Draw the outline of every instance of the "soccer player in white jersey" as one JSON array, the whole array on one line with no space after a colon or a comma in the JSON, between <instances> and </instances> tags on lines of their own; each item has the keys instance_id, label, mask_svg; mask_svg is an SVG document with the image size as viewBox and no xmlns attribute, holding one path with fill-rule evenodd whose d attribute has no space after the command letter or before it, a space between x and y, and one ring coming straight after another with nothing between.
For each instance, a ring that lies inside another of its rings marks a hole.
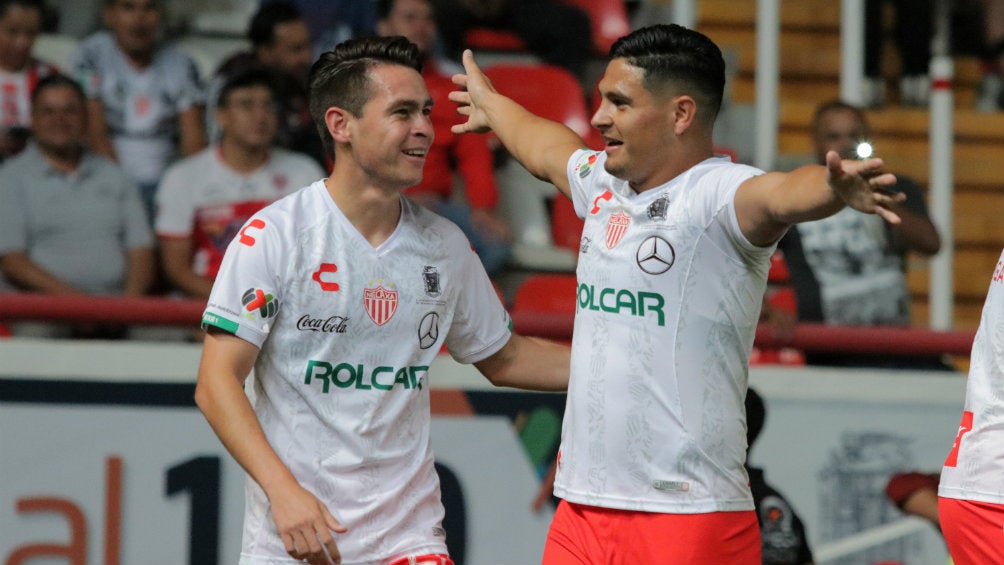
<instances>
[{"instance_id":1,"label":"soccer player in white jersey","mask_svg":"<svg viewBox=\"0 0 1004 565\"><path fill-rule=\"evenodd\" d=\"M474 364L493 384L543 390L563 390L568 382L569 348L512 333L509 319L475 253L456 226L400 195L402 190L419 182L433 132L428 113L432 102L420 75L419 50L402 37L354 39L323 55L310 71L311 111L326 146L334 149L332 174L263 209L245 224L228 248L204 314L207 332L196 390L196 401L225 446L249 474L241 565L276 565L295 562L397 565L416 563L450 564L442 523L444 513L430 445L429 366L444 345L457 361ZM253 367L253 408L241 385Z\"/></svg>"},{"instance_id":2,"label":"soccer player in white jersey","mask_svg":"<svg viewBox=\"0 0 1004 565\"><path fill-rule=\"evenodd\" d=\"M1004 394L1004 335L1000 332L1004 321L1004 253L1002 253L993 272L979 327L973 345L963 414L954 443L942 469L939 488L938 519L949 550L955 565L976 565L1004 563Z\"/></svg>"},{"instance_id":3,"label":"soccer player in white jersey","mask_svg":"<svg viewBox=\"0 0 1004 565\"><path fill-rule=\"evenodd\" d=\"M219 142L170 166L158 186L155 228L161 247L160 255L163 271L174 285L189 296L207 299L228 243L248 219L266 205L322 177L324 173L312 158L274 145L279 118L275 93L271 85L274 75L265 69L252 69L233 74L221 87L215 110L221 133Z\"/></svg>"},{"instance_id":4,"label":"soccer player in white jersey","mask_svg":"<svg viewBox=\"0 0 1004 565\"><path fill-rule=\"evenodd\" d=\"M556 185L585 220L577 269L578 285L571 374L554 492L561 498L543 554L547 565L575 563L760 564L760 541L744 461L746 451L744 409L748 364L771 255L777 241L792 224L833 214L847 205L899 221L887 207L902 198L885 190L896 178L881 171L881 160L843 161L831 151L824 166L808 166L789 173L767 173L712 154L712 126L722 100L725 67L719 48L704 35L673 24L638 29L611 48L610 61L598 86L603 101L591 120L606 140L605 152L588 151L580 138L563 125L540 118L493 89L468 52L463 56L466 73L453 79L463 89L450 94L469 121L454 128L456 132L492 130L531 173Z\"/></svg>"}]
</instances>

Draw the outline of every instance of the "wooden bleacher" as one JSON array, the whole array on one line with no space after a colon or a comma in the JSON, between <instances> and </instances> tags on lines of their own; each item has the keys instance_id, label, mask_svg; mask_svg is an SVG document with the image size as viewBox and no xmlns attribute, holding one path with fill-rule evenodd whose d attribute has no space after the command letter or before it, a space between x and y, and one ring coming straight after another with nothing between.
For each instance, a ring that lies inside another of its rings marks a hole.
<instances>
[{"instance_id":1,"label":"wooden bleacher","mask_svg":"<svg viewBox=\"0 0 1004 565\"><path fill-rule=\"evenodd\" d=\"M974 112L975 89L980 77L979 63L974 58L955 58L954 171L954 241L942 244L954 246L955 329L976 329L989 281L1004 242L1004 222L997 221L1004 208L1004 111L992 114ZM816 104L839 96L840 43L839 32L840 2L781 0L781 57L779 153L786 154L810 154L809 125ZM882 108L868 111L878 154L884 158L894 172L908 175L925 186L929 179L928 111L895 106L897 81L892 80L887 98L893 102ZM698 28L726 50L734 50L738 56L738 66L730 91L737 104L754 102L756 2L736 2L732 0L698 0ZM927 297L929 274L927 261L913 256L908 266L908 281L913 297L914 324L926 327L929 313ZM888 47L883 65L895 77L895 50Z\"/></svg>"}]
</instances>

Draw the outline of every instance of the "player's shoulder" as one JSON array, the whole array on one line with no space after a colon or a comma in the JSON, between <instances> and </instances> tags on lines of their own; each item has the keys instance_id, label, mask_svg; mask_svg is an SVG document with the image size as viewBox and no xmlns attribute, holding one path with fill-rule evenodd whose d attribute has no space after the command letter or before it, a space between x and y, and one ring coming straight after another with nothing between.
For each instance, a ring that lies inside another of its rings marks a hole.
<instances>
[{"instance_id":1,"label":"player's shoulder","mask_svg":"<svg viewBox=\"0 0 1004 565\"><path fill-rule=\"evenodd\" d=\"M454 222L429 210L407 197L402 197L402 204L406 209L405 211L419 237L442 242L452 253L458 250L470 248L470 244L465 234Z\"/></svg>"},{"instance_id":2,"label":"player's shoulder","mask_svg":"<svg viewBox=\"0 0 1004 565\"><path fill-rule=\"evenodd\" d=\"M271 203L255 214L254 217L271 223L282 231L296 237L301 232L314 226L328 214L329 208L322 198L328 195L324 189L322 180L318 180Z\"/></svg>"},{"instance_id":3,"label":"player's shoulder","mask_svg":"<svg viewBox=\"0 0 1004 565\"><path fill-rule=\"evenodd\" d=\"M73 60L73 66L88 65L100 65L106 62L114 53L115 45L114 39L108 31L102 30L90 35L82 39L78 44Z\"/></svg>"}]
</instances>

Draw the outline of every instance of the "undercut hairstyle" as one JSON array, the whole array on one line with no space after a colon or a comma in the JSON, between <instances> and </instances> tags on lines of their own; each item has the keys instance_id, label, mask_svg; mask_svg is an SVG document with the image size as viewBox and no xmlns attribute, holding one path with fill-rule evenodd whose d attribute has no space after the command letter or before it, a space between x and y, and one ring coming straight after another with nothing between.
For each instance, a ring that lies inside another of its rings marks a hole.
<instances>
[{"instance_id":1,"label":"undercut hairstyle","mask_svg":"<svg viewBox=\"0 0 1004 565\"><path fill-rule=\"evenodd\" d=\"M31 100L32 106L35 106L42 92L51 88L64 87L71 88L79 98L81 102L85 102L87 99L83 89L79 82L65 75L56 73L45 77L38 81L31 93Z\"/></svg>"},{"instance_id":2,"label":"undercut hairstyle","mask_svg":"<svg viewBox=\"0 0 1004 565\"><path fill-rule=\"evenodd\" d=\"M856 106L838 99L834 99L825 102L819 105L815 110L811 124L811 130L814 136L819 132L820 123L824 115L836 111L842 111L851 112L862 126L866 136L870 135L869 125L863 110Z\"/></svg>"},{"instance_id":3,"label":"undercut hairstyle","mask_svg":"<svg viewBox=\"0 0 1004 565\"><path fill-rule=\"evenodd\" d=\"M268 89L274 101L277 97L274 85L277 79L275 73L263 67L253 67L234 74L226 80L221 88L216 101L219 107L226 107L230 94L235 90L260 86Z\"/></svg>"},{"instance_id":4,"label":"undercut hairstyle","mask_svg":"<svg viewBox=\"0 0 1004 565\"><path fill-rule=\"evenodd\" d=\"M290 22L302 20L302 14L291 2L283 1L265 3L251 18L247 36L254 50L264 46L272 44L275 40L275 31L278 26Z\"/></svg>"},{"instance_id":5,"label":"undercut hairstyle","mask_svg":"<svg viewBox=\"0 0 1004 565\"><path fill-rule=\"evenodd\" d=\"M363 108L372 96L372 86L369 74L370 69L380 64L405 66L421 72L422 66L419 48L402 36L368 37L348 40L339 44L331 51L325 53L312 65L309 75L309 109L327 154L333 156L334 142L325 124L325 114L330 107L339 107L357 117L362 115Z\"/></svg>"},{"instance_id":6,"label":"undercut hairstyle","mask_svg":"<svg viewBox=\"0 0 1004 565\"><path fill-rule=\"evenodd\" d=\"M641 28L617 40L612 46L609 53L610 59L625 58L629 64L644 70L643 87L655 95L678 95L685 94L694 97L698 107L697 112L703 122L710 127L717 116L722 104L725 81L725 64L721 51L716 44L703 34L676 24L661 24Z\"/></svg>"}]
</instances>

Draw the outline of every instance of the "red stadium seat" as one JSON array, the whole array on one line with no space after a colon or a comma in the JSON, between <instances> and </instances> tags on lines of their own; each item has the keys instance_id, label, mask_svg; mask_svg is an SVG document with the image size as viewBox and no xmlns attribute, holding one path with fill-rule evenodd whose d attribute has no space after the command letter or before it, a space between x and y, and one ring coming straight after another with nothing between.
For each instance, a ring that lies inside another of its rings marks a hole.
<instances>
[{"instance_id":1,"label":"red stadium seat","mask_svg":"<svg viewBox=\"0 0 1004 565\"><path fill-rule=\"evenodd\" d=\"M513 312L527 313L574 314L576 307L576 277L572 274L537 274L530 276L517 288L513 303Z\"/></svg>"},{"instance_id":2,"label":"red stadium seat","mask_svg":"<svg viewBox=\"0 0 1004 565\"><path fill-rule=\"evenodd\" d=\"M788 268L782 251L775 251L770 260L770 269L768 275L768 283L773 284L785 284L789 282L790 276Z\"/></svg>"},{"instance_id":3,"label":"red stadium seat","mask_svg":"<svg viewBox=\"0 0 1004 565\"><path fill-rule=\"evenodd\" d=\"M554 199L551 219L552 239L555 246L568 249L578 253L584 221L577 216L572 203L567 197L559 196Z\"/></svg>"},{"instance_id":4,"label":"red stadium seat","mask_svg":"<svg viewBox=\"0 0 1004 565\"><path fill-rule=\"evenodd\" d=\"M527 51L525 43L517 36L511 32L482 27L474 27L467 31L464 36L464 43L471 48L475 50L498 51L509 51L522 52Z\"/></svg>"},{"instance_id":5,"label":"red stadium seat","mask_svg":"<svg viewBox=\"0 0 1004 565\"><path fill-rule=\"evenodd\" d=\"M576 6L583 10L589 16L592 32L592 42L594 54L606 56L614 42L631 31L624 0L562 0L563 3Z\"/></svg>"},{"instance_id":6,"label":"red stadium seat","mask_svg":"<svg viewBox=\"0 0 1004 565\"><path fill-rule=\"evenodd\" d=\"M587 110L585 95L580 84L573 74L563 68L551 65L505 63L488 66L484 71L497 90L519 103L535 114L552 120L561 122L585 139L591 135L592 128Z\"/></svg>"}]
</instances>

